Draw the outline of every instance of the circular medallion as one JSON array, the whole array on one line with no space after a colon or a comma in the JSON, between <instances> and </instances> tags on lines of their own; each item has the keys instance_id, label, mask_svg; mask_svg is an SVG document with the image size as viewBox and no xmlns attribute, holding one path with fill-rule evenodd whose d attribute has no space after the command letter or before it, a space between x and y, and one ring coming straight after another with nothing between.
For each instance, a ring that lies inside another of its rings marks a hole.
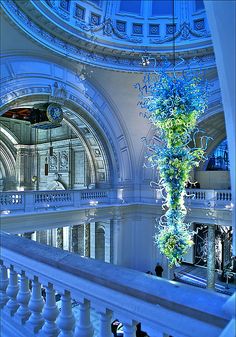
<instances>
[{"instance_id":1,"label":"circular medallion","mask_svg":"<svg viewBox=\"0 0 236 337\"><path fill-rule=\"evenodd\" d=\"M62 121L63 117L63 113L62 109L60 105L56 103L51 103L47 108L47 116L49 121L54 124L58 124Z\"/></svg>"}]
</instances>

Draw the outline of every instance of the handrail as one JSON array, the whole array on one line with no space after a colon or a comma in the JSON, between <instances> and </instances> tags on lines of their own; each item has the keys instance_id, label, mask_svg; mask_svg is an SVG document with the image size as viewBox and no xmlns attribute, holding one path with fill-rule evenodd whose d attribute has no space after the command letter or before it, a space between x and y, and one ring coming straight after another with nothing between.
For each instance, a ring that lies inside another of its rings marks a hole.
<instances>
[{"instance_id":1,"label":"handrail","mask_svg":"<svg viewBox=\"0 0 236 337\"><path fill-rule=\"evenodd\" d=\"M229 297L222 295L159 278L126 268L79 256L62 250L37 243L24 238L14 236L1 232L0 236L1 248L2 269L7 268L13 268L18 274L22 274L32 280L36 279L46 287L52 288L62 295L69 291L72 298L82 304L89 300L91 307L100 312L113 312L115 316L128 323L133 322L140 322L151 331L158 331L176 336L197 337L206 335L210 337L218 336L231 319L221 310ZM194 331L187 331L186 327L190 326L194 324ZM4 292L4 286L1 291Z\"/></svg>"},{"instance_id":2,"label":"handrail","mask_svg":"<svg viewBox=\"0 0 236 337\"><path fill-rule=\"evenodd\" d=\"M119 196L119 189L85 189L81 190L74 190L32 191L14 191L6 192L4 191L0 193L0 208L3 213L10 211L12 212L17 211L30 212L40 210L46 210L50 208L57 208L66 207L77 208L83 206L88 206L107 205L114 204L118 205L122 203L126 204L126 191L124 188L122 194L122 200ZM220 208L227 206L226 208L230 209L231 205L232 195L230 190L218 190L196 189L187 189L185 197L186 203L192 207L200 205L203 207L212 207L212 206ZM127 199L129 204L135 203L152 204L157 204L158 201L161 202L162 198L161 194L155 193L150 189L150 198L143 200L142 195L138 198L128 191L127 194Z\"/></svg>"}]
</instances>

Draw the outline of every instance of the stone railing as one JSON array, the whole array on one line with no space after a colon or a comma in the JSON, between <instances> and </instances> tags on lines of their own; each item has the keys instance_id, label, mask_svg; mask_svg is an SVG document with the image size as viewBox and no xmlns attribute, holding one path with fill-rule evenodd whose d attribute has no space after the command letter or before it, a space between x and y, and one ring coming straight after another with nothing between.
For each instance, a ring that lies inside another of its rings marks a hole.
<instances>
[{"instance_id":1,"label":"stone railing","mask_svg":"<svg viewBox=\"0 0 236 337\"><path fill-rule=\"evenodd\" d=\"M1 192L0 197L0 207L2 214L7 214L11 212L18 211L28 212L41 211L51 209L55 209L87 207L102 205L106 205L126 203L132 204L139 203L151 203L155 204L162 202L162 197L160 193L155 193L150 197L148 199L131 191L126 192L126 189L122 189L122 198L120 195L120 189L94 189L92 190L65 190L47 191ZM208 208L211 207L231 209L231 190L218 190L196 189L187 189L187 194L185 198L187 206Z\"/></svg>"},{"instance_id":2,"label":"stone railing","mask_svg":"<svg viewBox=\"0 0 236 337\"><path fill-rule=\"evenodd\" d=\"M81 200L96 199L107 198L108 196L108 191L82 191L81 194Z\"/></svg>"},{"instance_id":3,"label":"stone railing","mask_svg":"<svg viewBox=\"0 0 236 337\"><path fill-rule=\"evenodd\" d=\"M71 207L76 208L82 206L95 206L101 203L109 204L114 201L116 201L116 198L114 198L115 192L111 190L57 190L55 191L28 191L20 192L16 191L12 192L1 192L0 197L0 208L3 214L6 214L15 210L17 211L32 212L38 210L44 210L52 208L56 208Z\"/></svg>"},{"instance_id":4,"label":"stone railing","mask_svg":"<svg viewBox=\"0 0 236 337\"><path fill-rule=\"evenodd\" d=\"M1 192L0 195L0 208L1 210L16 209L20 209L24 208L24 201L25 203L24 197L25 193L23 192L19 192L15 191L17 192Z\"/></svg>"},{"instance_id":5,"label":"stone railing","mask_svg":"<svg viewBox=\"0 0 236 337\"><path fill-rule=\"evenodd\" d=\"M231 190L218 190L198 189L187 189L185 198L186 202L187 205L191 204L191 206L196 205L200 205L206 207L226 208L230 208L231 207L231 203L232 197Z\"/></svg>"},{"instance_id":6,"label":"stone railing","mask_svg":"<svg viewBox=\"0 0 236 337\"><path fill-rule=\"evenodd\" d=\"M233 336L234 322L233 315L234 299L207 290L195 288L172 281L166 280L140 272L91 259L86 258L55 248L39 244L33 241L1 232L0 298L0 305L2 318L2 337L60 336L83 337L111 337L111 321L117 318L123 323L124 337L134 337L137 323L142 323L142 330L146 331L150 337L162 337L170 335L174 337L197 337L201 336L214 337L219 337ZM90 316L91 310L96 317L91 323ZM223 307L227 309L224 313Z\"/></svg>"}]
</instances>

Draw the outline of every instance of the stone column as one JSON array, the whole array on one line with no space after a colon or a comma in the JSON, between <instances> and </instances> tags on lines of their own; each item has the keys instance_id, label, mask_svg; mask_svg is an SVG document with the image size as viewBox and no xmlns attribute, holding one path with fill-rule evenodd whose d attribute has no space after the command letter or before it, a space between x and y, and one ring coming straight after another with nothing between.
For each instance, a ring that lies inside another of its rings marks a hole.
<instances>
[{"instance_id":1,"label":"stone column","mask_svg":"<svg viewBox=\"0 0 236 337\"><path fill-rule=\"evenodd\" d=\"M16 145L17 152L16 159L16 184L18 189L21 190L33 190L35 187L33 182L32 179L33 176L37 176L37 171L35 167L35 156L34 149L32 146L28 145Z\"/></svg>"},{"instance_id":2,"label":"stone column","mask_svg":"<svg viewBox=\"0 0 236 337\"><path fill-rule=\"evenodd\" d=\"M91 258L95 258L95 230L96 226L95 222L90 222L90 256Z\"/></svg>"},{"instance_id":3,"label":"stone column","mask_svg":"<svg viewBox=\"0 0 236 337\"><path fill-rule=\"evenodd\" d=\"M16 298L19 289L18 282L18 276L12 265L11 265L10 269L9 282L8 287L7 285L6 293L9 298L7 305L6 305L10 315L12 316L16 311L17 310L19 305L18 304Z\"/></svg>"},{"instance_id":4,"label":"stone column","mask_svg":"<svg viewBox=\"0 0 236 337\"><path fill-rule=\"evenodd\" d=\"M215 226L213 225L208 225L208 238L207 243L208 241L207 264L207 288L214 290L215 288Z\"/></svg>"},{"instance_id":5,"label":"stone column","mask_svg":"<svg viewBox=\"0 0 236 337\"><path fill-rule=\"evenodd\" d=\"M71 227L67 226L62 228L63 234L63 250L70 251L70 228Z\"/></svg>"},{"instance_id":6,"label":"stone column","mask_svg":"<svg viewBox=\"0 0 236 337\"><path fill-rule=\"evenodd\" d=\"M109 262L110 264L111 260L111 225L109 220L105 222L105 262Z\"/></svg>"},{"instance_id":7,"label":"stone column","mask_svg":"<svg viewBox=\"0 0 236 337\"><path fill-rule=\"evenodd\" d=\"M84 224L84 256L86 257L90 257L90 224L88 223L86 224Z\"/></svg>"},{"instance_id":8,"label":"stone column","mask_svg":"<svg viewBox=\"0 0 236 337\"><path fill-rule=\"evenodd\" d=\"M75 253L78 253L78 225L74 225L71 230L72 242L72 248L71 246L72 250L71 251Z\"/></svg>"},{"instance_id":9,"label":"stone column","mask_svg":"<svg viewBox=\"0 0 236 337\"><path fill-rule=\"evenodd\" d=\"M63 249L63 228L57 228L57 247Z\"/></svg>"},{"instance_id":10,"label":"stone column","mask_svg":"<svg viewBox=\"0 0 236 337\"><path fill-rule=\"evenodd\" d=\"M0 261L0 308L3 308L8 300L8 295L7 297L6 291L8 284L8 280L7 269L1 260Z\"/></svg>"},{"instance_id":11,"label":"stone column","mask_svg":"<svg viewBox=\"0 0 236 337\"><path fill-rule=\"evenodd\" d=\"M52 229L51 230L51 244L53 247L57 247L57 230L58 229L54 228Z\"/></svg>"},{"instance_id":12,"label":"stone column","mask_svg":"<svg viewBox=\"0 0 236 337\"><path fill-rule=\"evenodd\" d=\"M24 324L28 319L30 315L30 312L28 307L28 303L30 299L29 282L28 278L26 276L24 271L22 271L20 278L20 284L19 291L17 295L17 301L20 305L18 309L17 310L17 316L21 324Z\"/></svg>"},{"instance_id":13,"label":"stone column","mask_svg":"<svg viewBox=\"0 0 236 337\"><path fill-rule=\"evenodd\" d=\"M72 311L71 298L70 294L67 290L62 294L61 299L61 311L57 320L58 327L62 330L61 331L58 337L73 337L73 331L75 323L75 320L74 315Z\"/></svg>"},{"instance_id":14,"label":"stone column","mask_svg":"<svg viewBox=\"0 0 236 337\"><path fill-rule=\"evenodd\" d=\"M124 337L135 337L136 335L136 324L133 322L132 324L124 323L123 324Z\"/></svg>"},{"instance_id":15,"label":"stone column","mask_svg":"<svg viewBox=\"0 0 236 337\"><path fill-rule=\"evenodd\" d=\"M115 264L121 264L122 260L122 235L121 218L119 214L119 211L117 211L112 221L113 229L113 261L111 261Z\"/></svg>"},{"instance_id":16,"label":"stone column","mask_svg":"<svg viewBox=\"0 0 236 337\"><path fill-rule=\"evenodd\" d=\"M112 336L111 329L111 324L112 312L111 312L108 310L104 311L106 312L100 312L99 314L100 318L100 322L98 336L101 337L110 337Z\"/></svg>"},{"instance_id":17,"label":"stone column","mask_svg":"<svg viewBox=\"0 0 236 337\"><path fill-rule=\"evenodd\" d=\"M31 311L31 315L27 323L33 328L34 333L38 332L42 326L44 322L41 312L44 305L44 302L41 293L41 285L38 280L38 276L37 278L36 275L32 281L32 290L31 297L29 303L29 308Z\"/></svg>"},{"instance_id":18,"label":"stone column","mask_svg":"<svg viewBox=\"0 0 236 337\"><path fill-rule=\"evenodd\" d=\"M56 304L55 295L55 290L53 289L53 285L49 283L47 287L46 288L46 300L43 311L43 317L45 320L45 322L42 328L42 332L47 336L51 337L52 336L56 336L59 334L59 330L55 322L57 317L59 313L59 311Z\"/></svg>"},{"instance_id":19,"label":"stone column","mask_svg":"<svg viewBox=\"0 0 236 337\"><path fill-rule=\"evenodd\" d=\"M93 327L90 321L90 303L89 301L85 299L83 303L82 301L79 306L79 321L77 321L77 323L74 334L74 337L92 337L94 332Z\"/></svg>"},{"instance_id":20,"label":"stone column","mask_svg":"<svg viewBox=\"0 0 236 337\"><path fill-rule=\"evenodd\" d=\"M85 224L82 224L78 225L78 254L82 256L84 256L84 250L85 252L84 243L84 228Z\"/></svg>"},{"instance_id":21,"label":"stone column","mask_svg":"<svg viewBox=\"0 0 236 337\"><path fill-rule=\"evenodd\" d=\"M31 240L36 241L37 241L37 234L36 233L38 232L34 231L36 232L32 232L31 239Z\"/></svg>"}]
</instances>

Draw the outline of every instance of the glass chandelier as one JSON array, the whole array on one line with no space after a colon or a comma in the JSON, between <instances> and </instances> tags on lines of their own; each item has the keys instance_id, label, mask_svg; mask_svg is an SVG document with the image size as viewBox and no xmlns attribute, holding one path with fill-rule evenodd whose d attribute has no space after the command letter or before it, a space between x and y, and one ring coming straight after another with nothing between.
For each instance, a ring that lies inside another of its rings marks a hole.
<instances>
[{"instance_id":1,"label":"glass chandelier","mask_svg":"<svg viewBox=\"0 0 236 337\"><path fill-rule=\"evenodd\" d=\"M159 132L162 143L158 144L152 141L148 146L149 152L147 156L148 161L151 165L159 170L160 176L159 184L164 200L163 207L166 213L160 218L154 240L161 252L168 258L170 266L178 265L193 243L192 234L189 229L190 224L184 222L187 211L184 205L184 197L186 193L185 187L190 177L190 171L195 167L199 166L199 162L206 160L204 153L207 147L209 137L205 136L199 137L199 145L198 147L196 139L200 132L197 127L198 119L204 112L207 107L208 93L208 85L203 72L191 70L191 64L187 63L181 58L179 63L176 65L175 50L175 44L174 27L173 30L173 69L166 71L170 64L166 59L162 59L162 67L156 71L156 59L149 57L149 62L146 66L154 61L154 71L145 73L142 83L135 84L135 88L139 89L141 99L139 103L145 111L143 114ZM183 70L178 70L180 65L187 67ZM173 1L173 28L174 26L174 0Z\"/></svg>"}]
</instances>

